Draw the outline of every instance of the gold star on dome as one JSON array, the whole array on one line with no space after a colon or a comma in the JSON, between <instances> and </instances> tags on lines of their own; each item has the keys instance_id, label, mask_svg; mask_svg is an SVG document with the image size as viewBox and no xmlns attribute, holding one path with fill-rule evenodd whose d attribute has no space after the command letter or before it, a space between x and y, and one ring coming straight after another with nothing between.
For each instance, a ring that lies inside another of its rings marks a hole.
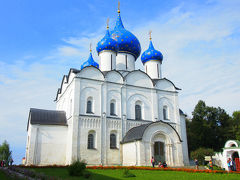
<instances>
[{"instance_id":1,"label":"gold star on dome","mask_svg":"<svg viewBox=\"0 0 240 180\"><path fill-rule=\"evenodd\" d=\"M111 44L109 41L109 46Z\"/></svg>"}]
</instances>

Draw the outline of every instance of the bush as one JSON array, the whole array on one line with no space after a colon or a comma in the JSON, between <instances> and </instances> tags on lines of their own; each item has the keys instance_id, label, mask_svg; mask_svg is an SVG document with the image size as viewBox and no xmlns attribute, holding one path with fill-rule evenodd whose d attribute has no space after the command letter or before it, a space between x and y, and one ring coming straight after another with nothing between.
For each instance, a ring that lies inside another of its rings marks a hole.
<instances>
[{"instance_id":1,"label":"bush","mask_svg":"<svg viewBox=\"0 0 240 180\"><path fill-rule=\"evenodd\" d=\"M68 172L70 176L82 176L84 171L86 168L86 163L83 161L77 161L73 163L68 167Z\"/></svg>"},{"instance_id":2,"label":"bush","mask_svg":"<svg viewBox=\"0 0 240 180\"><path fill-rule=\"evenodd\" d=\"M123 173L123 177L127 178L128 177L136 177L136 175L135 175L132 173L131 173L129 169L124 169Z\"/></svg>"},{"instance_id":3,"label":"bush","mask_svg":"<svg viewBox=\"0 0 240 180\"><path fill-rule=\"evenodd\" d=\"M192 159L197 159L199 162L199 164L204 165L205 156L213 156L214 154L214 153L213 149L207 148L200 148L196 150L191 152L190 155Z\"/></svg>"}]
</instances>

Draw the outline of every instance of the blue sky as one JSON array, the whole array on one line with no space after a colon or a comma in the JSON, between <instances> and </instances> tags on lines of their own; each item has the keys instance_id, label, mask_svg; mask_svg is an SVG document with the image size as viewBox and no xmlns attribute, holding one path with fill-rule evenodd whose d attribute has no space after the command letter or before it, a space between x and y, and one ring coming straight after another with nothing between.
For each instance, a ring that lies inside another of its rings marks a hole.
<instances>
[{"instance_id":1,"label":"blue sky","mask_svg":"<svg viewBox=\"0 0 240 180\"><path fill-rule=\"evenodd\" d=\"M103 37L106 25L106 19L110 17L110 28L113 28L117 14L117 1L109 0L54 0L48 1L11 0L7 1L0 1L0 111L0 142L6 139L11 145L15 162L19 163L21 158L25 156L26 130L29 107L55 109L54 99L63 75L68 73L69 68L80 68L81 64L88 58L89 50L89 44L92 43L94 48L93 55L96 61L99 61L95 49L96 43ZM168 1L150 0L146 1L132 0L121 0L121 14L124 26L138 37L142 47L142 53L148 46L148 32L151 28L155 48L161 51L164 57L162 69L163 76L171 80L182 89L179 94L179 103L184 112L190 115L199 99L205 100L209 106L219 106L223 108L230 114L235 110L240 110L239 102L240 98L240 10L240 0L216 0L200 1L174 0ZM144 69L139 58L136 62L136 69Z\"/></svg>"}]
</instances>

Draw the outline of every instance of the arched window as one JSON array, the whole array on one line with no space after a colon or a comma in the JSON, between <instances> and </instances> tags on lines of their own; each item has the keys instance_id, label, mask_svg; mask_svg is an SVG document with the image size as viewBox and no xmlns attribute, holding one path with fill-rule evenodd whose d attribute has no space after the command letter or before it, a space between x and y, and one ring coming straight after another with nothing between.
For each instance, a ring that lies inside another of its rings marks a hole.
<instances>
[{"instance_id":1,"label":"arched window","mask_svg":"<svg viewBox=\"0 0 240 180\"><path fill-rule=\"evenodd\" d=\"M115 149L116 147L116 135L114 134L110 134L110 149Z\"/></svg>"},{"instance_id":2,"label":"arched window","mask_svg":"<svg viewBox=\"0 0 240 180\"><path fill-rule=\"evenodd\" d=\"M115 110L115 101L113 99L110 103L110 115L115 116L116 115Z\"/></svg>"},{"instance_id":3,"label":"arched window","mask_svg":"<svg viewBox=\"0 0 240 180\"><path fill-rule=\"evenodd\" d=\"M86 148L90 149L94 149L94 135L93 134L89 134L88 137L88 147Z\"/></svg>"},{"instance_id":4,"label":"arched window","mask_svg":"<svg viewBox=\"0 0 240 180\"><path fill-rule=\"evenodd\" d=\"M169 107L165 106L163 108L163 119L165 120L169 120L168 115L168 108Z\"/></svg>"},{"instance_id":5,"label":"arched window","mask_svg":"<svg viewBox=\"0 0 240 180\"><path fill-rule=\"evenodd\" d=\"M92 99L90 96L87 100L87 108L86 113L93 113L92 108Z\"/></svg>"},{"instance_id":6,"label":"arched window","mask_svg":"<svg viewBox=\"0 0 240 180\"><path fill-rule=\"evenodd\" d=\"M135 105L135 119L137 120L141 120L142 118L141 109L141 105L139 103Z\"/></svg>"}]
</instances>

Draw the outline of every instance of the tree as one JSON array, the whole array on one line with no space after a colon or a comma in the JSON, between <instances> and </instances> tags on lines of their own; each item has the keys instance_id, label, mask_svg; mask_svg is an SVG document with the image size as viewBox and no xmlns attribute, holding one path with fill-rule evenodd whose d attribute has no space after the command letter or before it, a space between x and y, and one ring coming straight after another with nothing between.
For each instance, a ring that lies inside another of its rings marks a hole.
<instances>
[{"instance_id":1,"label":"tree","mask_svg":"<svg viewBox=\"0 0 240 180\"><path fill-rule=\"evenodd\" d=\"M0 160L5 160L7 165L8 164L9 164L10 159L12 158L12 151L10 151L10 147L6 140L5 140L0 147Z\"/></svg>"},{"instance_id":2,"label":"tree","mask_svg":"<svg viewBox=\"0 0 240 180\"><path fill-rule=\"evenodd\" d=\"M213 149L207 148L198 148L197 150L193 151L190 153L190 157L193 159L197 159L199 162L199 164L204 165L205 157L206 156L213 156L214 154L214 153Z\"/></svg>"},{"instance_id":3,"label":"tree","mask_svg":"<svg viewBox=\"0 0 240 180\"><path fill-rule=\"evenodd\" d=\"M192 121L187 122L187 133L189 149L190 152L197 149L201 147L206 148L211 148L216 151L219 151L224 145L227 140L232 138L232 133L230 132L231 128L231 117L227 114L225 110L219 107L217 107L219 108L206 106L205 102L201 100L200 100L195 107L193 112L192 113L193 116Z\"/></svg>"},{"instance_id":4,"label":"tree","mask_svg":"<svg viewBox=\"0 0 240 180\"><path fill-rule=\"evenodd\" d=\"M240 142L240 111L234 111L232 115L232 127L231 131L233 135L234 133L234 139L239 140Z\"/></svg>"}]
</instances>

